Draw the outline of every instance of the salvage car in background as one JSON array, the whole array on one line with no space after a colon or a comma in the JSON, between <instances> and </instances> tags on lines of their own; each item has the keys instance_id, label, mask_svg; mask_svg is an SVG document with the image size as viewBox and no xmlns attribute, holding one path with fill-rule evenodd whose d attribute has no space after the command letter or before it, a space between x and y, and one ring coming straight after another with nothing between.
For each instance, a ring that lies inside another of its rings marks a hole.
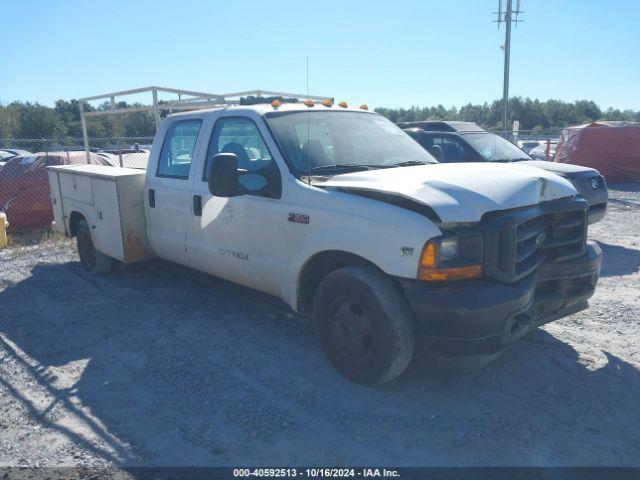
<instances>
[{"instance_id":1,"label":"salvage car in background","mask_svg":"<svg viewBox=\"0 0 640 480\"><path fill-rule=\"evenodd\" d=\"M53 217L48 179L46 167L56 165L87 164L85 151L80 152L62 152L38 153L13 157L0 170L0 210L7 214L10 232L25 231L32 231L50 228ZM113 165L110 161L103 156L91 153L89 163L101 165Z\"/></svg>"},{"instance_id":2,"label":"salvage car in background","mask_svg":"<svg viewBox=\"0 0 640 480\"><path fill-rule=\"evenodd\" d=\"M640 122L610 121L599 121L588 124L564 129L561 136L555 161L564 164L577 164L596 168L603 173L609 182L640 182Z\"/></svg>"},{"instance_id":3,"label":"salvage car in background","mask_svg":"<svg viewBox=\"0 0 640 480\"><path fill-rule=\"evenodd\" d=\"M0 149L0 167L1 167L14 157L19 156L31 155L31 152L25 150L17 149Z\"/></svg>"},{"instance_id":4,"label":"salvage car in background","mask_svg":"<svg viewBox=\"0 0 640 480\"><path fill-rule=\"evenodd\" d=\"M558 140L549 140L548 142L546 141L542 142L537 146L533 148L529 151L529 155L535 160L554 161L558 144Z\"/></svg>"},{"instance_id":5,"label":"salvage car in background","mask_svg":"<svg viewBox=\"0 0 640 480\"><path fill-rule=\"evenodd\" d=\"M530 154L531 150L540 146L543 142L544 141L536 140L518 140L517 142L517 146L523 150L526 153Z\"/></svg>"},{"instance_id":6,"label":"salvage car in background","mask_svg":"<svg viewBox=\"0 0 640 480\"><path fill-rule=\"evenodd\" d=\"M557 163L535 160L511 142L495 134L485 131L475 124L470 122L422 121L416 122L399 123L398 125L424 148L436 157L439 162L447 163L468 162L518 162L552 172L569 180L577 190L589 203L589 223L595 223L605 216L608 197L605 178L596 169L574 165L565 165Z\"/></svg>"}]
</instances>

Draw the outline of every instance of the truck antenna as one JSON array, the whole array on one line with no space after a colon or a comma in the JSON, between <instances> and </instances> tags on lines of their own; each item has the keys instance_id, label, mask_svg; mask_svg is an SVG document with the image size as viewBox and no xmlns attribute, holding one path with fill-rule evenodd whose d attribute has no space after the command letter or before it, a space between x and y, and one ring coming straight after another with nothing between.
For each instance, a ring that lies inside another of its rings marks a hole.
<instances>
[{"instance_id":1,"label":"truck antenna","mask_svg":"<svg viewBox=\"0 0 640 480\"><path fill-rule=\"evenodd\" d=\"M309 156L309 152L310 130L310 110L311 109L307 108L307 136L305 144L306 146L306 155L308 171L307 181L309 186L311 185L311 160ZM307 54L306 61L306 89L307 97L308 99L310 94L309 85L309 57Z\"/></svg>"}]
</instances>

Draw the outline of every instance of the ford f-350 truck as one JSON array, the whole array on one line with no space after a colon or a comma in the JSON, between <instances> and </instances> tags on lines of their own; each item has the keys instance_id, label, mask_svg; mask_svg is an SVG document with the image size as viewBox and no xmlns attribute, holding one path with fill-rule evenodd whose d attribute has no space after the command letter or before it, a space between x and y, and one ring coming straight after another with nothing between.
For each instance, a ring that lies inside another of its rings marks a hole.
<instances>
[{"instance_id":1,"label":"ford f-350 truck","mask_svg":"<svg viewBox=\"0 0 640 480\"><path fill-rule=\"evenodd\" d=\"M49 171L56 230L76 238L82 266L94 274L108 273L116 261L129 263L157 256L282 298L292 309L314 319L320 345L336 370L357 383L378 384L391 380L403 372L412 359L416 342L421 341L440 357L496 355L533 328L584 309L598 279L602 251L587 239L587 204L568 181L548 171L516 164L441 164L392 122L366 109L308 101L300 104L218 108L171 115L162 122L154 140L146 172L123 168L93 166L51 167Z\"/></svg>"}]
</instances>

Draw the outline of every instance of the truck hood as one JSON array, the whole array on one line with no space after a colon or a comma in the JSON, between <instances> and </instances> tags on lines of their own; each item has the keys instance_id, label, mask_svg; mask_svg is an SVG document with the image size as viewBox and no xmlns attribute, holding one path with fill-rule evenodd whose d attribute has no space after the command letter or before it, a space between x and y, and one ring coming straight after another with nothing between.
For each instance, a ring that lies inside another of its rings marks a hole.
<instances>
[{"instance_id":1,"label":"truck hood","mask_svg":"<svg viewBox=\"0 0 640 480\"><path fill-rule=\"evenodd\" d=\"M478 222L485 213L489 212L533 205L543 202L576 195L576 191L570 182L553 173L534 167L516 164L490 164L484 163L459 163L426 165L373 170L336 175L318 186L334 188L353 193L362 194L368 192L388 194L391 198L400 196L429 207L437 214L442 223L461 222ZM381 198L377 194L374 198Z\"/></svg>"},{"instance_id":2,"label":"truck hood","mask_svg":"<svg viewBox=\"0 0 640 480\"><path fill-rule=\"evenodd\" d=\"M598 174L599 172L592 168L573 164L559 163L541 160L532 160L528 161L524 161L518 162L518 165L531 166L543 169L564 177L574 174Z\"/></svg>"}]
</instances>

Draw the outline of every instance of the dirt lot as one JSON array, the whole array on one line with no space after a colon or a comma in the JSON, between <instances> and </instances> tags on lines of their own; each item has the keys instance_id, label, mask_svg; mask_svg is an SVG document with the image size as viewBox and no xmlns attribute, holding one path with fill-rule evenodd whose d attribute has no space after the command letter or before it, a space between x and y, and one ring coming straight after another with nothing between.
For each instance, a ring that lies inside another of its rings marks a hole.
<instances>
[{"instance_id":1,"label":"dirt lot","mask_svg":"<svg viewBox=\"0 0 640 480\"><path fill-rule=\"evenodd\" d=\"M425 370L429 364L422 358L400 380L380 388L367 388L343 381L323 358L311 328L274 299L159 260L106 277L90 277L81 269L72 242L56 241L0 251L0 465L125 465L288 465L292 464L493 465L640 465L640 185L620 185L612 189L609 216L591 229L591 237L600 242L605 255L601 281L591 308L532 333L483 370L454 377Z\"/></svg>"}]
</instances>

